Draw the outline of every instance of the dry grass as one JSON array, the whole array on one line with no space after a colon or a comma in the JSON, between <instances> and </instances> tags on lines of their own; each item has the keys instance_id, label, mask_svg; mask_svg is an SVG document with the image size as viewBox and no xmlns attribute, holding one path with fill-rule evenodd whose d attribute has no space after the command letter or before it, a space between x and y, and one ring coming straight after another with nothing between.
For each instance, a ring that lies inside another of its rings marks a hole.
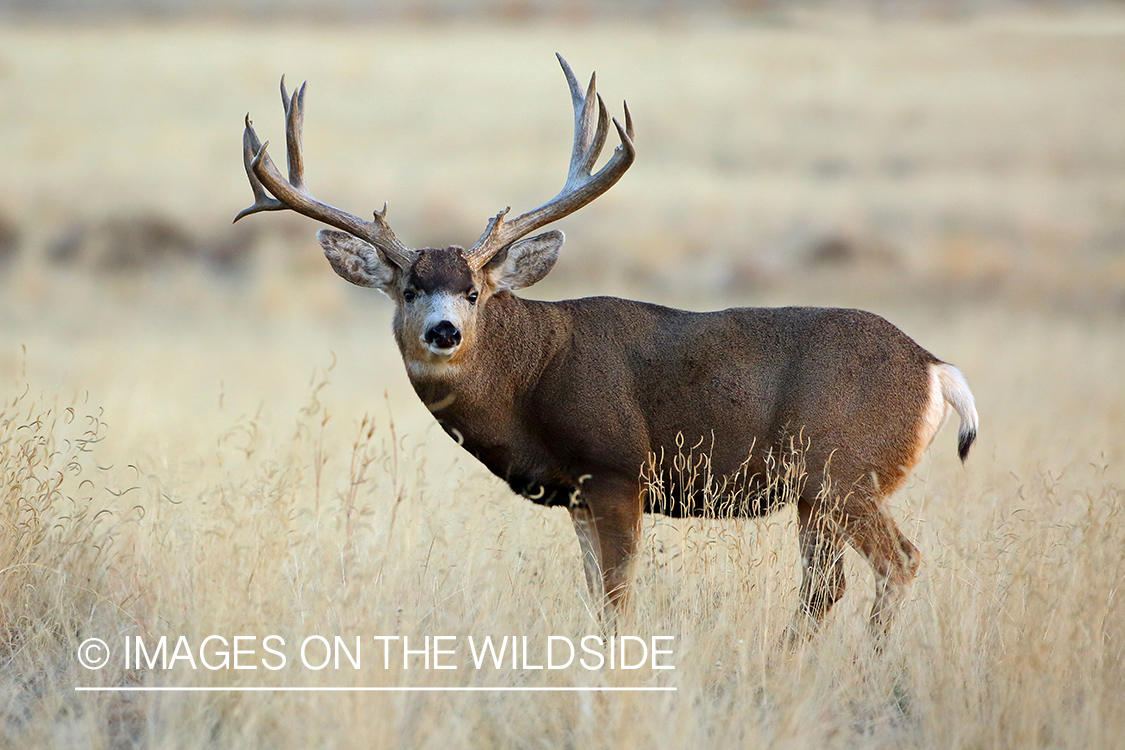
<instances>
[{"instance_id":1,"label":"dry grass","mask_svg":"<svg viewBox=\"0 0 1125 750\"><path fill-rule=\"evenodd\" d=\"M7 746L307 747L648 746L1112 747L1125 729L1125 612L1120 594L1125 464L1123 178L1120 16L993 19L965 25L873 25L847 17L811 17L780 28L694 23L674 28L395 28L25 27L0 29L0 126L10 147L0 185L0 209L18 219L27 241L0 281L0 744ZM82 669L74 655L85 638L281 635L291 644L308 635L578 636L594 632L569 519L514 497L439 432L411 392L389 334L389 303L344 287L318 259L310 235L259 237L256 262L243 276L221 277L188 262L125 277L47 263L46 246L74 220L153 212L207 237L249 200L238 158L239 119L247 107L275 143L281 127L274 80L280 70L311 79L307 132L309 178L319 195L355 210L389 198L396 228L408 241L466 242L500 205L528 206L556 189L568 139L564 90L549 55L559 48L581 72L596 62L611 100L628 94L641 134L641 159L615 192L565 225L571 240L542 297L621 291L701 309L727 304L838 303L874 308L967 374L981 409L982 437L963 470L948 426L893 510L923 554L923 569L882 656L872 652L862 623L873 593L866 567L849 552L849 591L818 642L791 656L773 647L796 601L798 566L789 512L758 523L648 520L630 633L676 636L673 672L402 670L365 658L361 669L253 671ZM675 694L77 694L75 685L671 685ZM843 237L845 250L810 266L804 253Z\"/></svg>"}]
</instances>

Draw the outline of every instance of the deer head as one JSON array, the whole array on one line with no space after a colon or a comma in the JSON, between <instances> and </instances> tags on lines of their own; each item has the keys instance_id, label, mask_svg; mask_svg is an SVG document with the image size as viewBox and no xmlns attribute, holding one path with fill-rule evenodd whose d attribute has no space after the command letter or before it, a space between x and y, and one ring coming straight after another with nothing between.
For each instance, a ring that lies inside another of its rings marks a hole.
<instances>
[{"instance_id":1,"label":"deer head","mask_svg":"<svg viewBox=\"0 0 1125 750\"><path fill-rule=\"evenodd\" d=\"M392 298L396 304L395 331L404 359L435 365L453 363L473 346L482 308L496 295L527 287L541 280L554 265L565 236L559 230L528 237L533 231L571 214L608 191L635 160L632 119L625 104L625 125L610 119L593 77L584 92L567 62L557 55L570 89L574 112L574 139L567 179L560 193L543 206L506 221L507 208L490 219L482 235L468 251L455 245L444 248L409 249L395 236L386 219L386 204L369 222L315 200L305 185L301 147L305 84L289 96L282 78L281 91L285 112L289 179L283 178L247 118L243 141L245 167L256 201L234 219L261 211L290 209L333 227L317 233L326 256L338 275L356 285L378 289ZM595 173L591 173L606 141L611 121L621 141L609 161Z\"/></svg>"}]
</instances>

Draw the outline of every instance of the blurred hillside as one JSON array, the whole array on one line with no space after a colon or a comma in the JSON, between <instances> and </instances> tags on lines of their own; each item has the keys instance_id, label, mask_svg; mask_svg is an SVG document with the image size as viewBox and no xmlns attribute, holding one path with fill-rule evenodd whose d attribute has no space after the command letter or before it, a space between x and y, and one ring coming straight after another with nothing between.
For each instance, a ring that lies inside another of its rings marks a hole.
<instances>
[{"instance_id":1,"label":"blurred hillside","mask_svg":"<svg viewBox=\"0 0 1125 750\"><path fill-rule=\"evenodd\" d=\"M565 172L571 125L565 86L551 53L563 51L582 77L597 68L601 90L615 115L626 97L637 123L638 162L609 195L560 224L570 238L557 269L536 294L625 293L680 305L802 301L859 304L875 295L912 301L1001 297L1017 304L1118 314L1125 310L1125 95L1125 12L1112 6L965 3L928 6L973 10L958 14L905 12L906 3L818 5L632 3L631 9L672 8L680 14L646 20L575 15L595 22L557 24L520 8L552 15L595 4L481 3L482 15L452 23L429 23L393 3L366 5L399 20L308 24L294 19L311 4L236 4L219 15L202 4L159 4L191 19L88 24L64 23L64 9L133 12L122 3L45 3L4 5L14 19L0 29L0 126L6 141L5 169L0 177L0 270L11 277L70 269L100 278L188 262L217 277L328 276L309 221L289 215L254 216L232 227L229 219L251 200L240 158L241 119L248 110L277 160L283 157L278 77L309 81L305 136L308 178L316 196L360 215L388 200L392 224L409 245L470 244L499 207L528 210L556 192ZM261 10L271 23L239 21ZM461 4L411 4L452 11Z\"/></svg>"},{"instance_id":2,"label":"blurred hillside","mask_svg":"<svg viewBox=\"0 0 1125 750\"><path fill-rule=\"evenodd\" d=\"M518 0L353 2L0 0L0 489L0 748L523 747L1112 748L1125 731L1125 625L1122 568L1125 449L1125 6L1072 3L522 2ZM818 642L787 657L774 648L798 595L800 558L793 510L751 523L646 519L637 591L639 632L676 634L677 668L663 678L679 692L661 696L284 694L89 695L75 686L296 687L634 684L649 675L390 670L367 658L364 670L277 673L111 668L96 674L74 659L86 637L247 635L370 634L582 634L595 628L570 519L520 499L447 436L414 393L390 331L391 301L336 278L315 242L316 223L281 212L230 220L252 201L240 150L246 112L280 165L285 153L278 78L308 83L304 136L307 185L318 198L361 216L387 201L395 234L410 245L471 244L502 206L521 212L547 201L564 182L573 118L556 50L585 78L592 70L614 116L627 98L636 125L637 163L603 198L561 222L568 240L552 273L527 294L546 299L613 293L699 310L735 305L843 304L874 310L967 376L981 416L980 436L966 465L956 459L956 424L947 425L890 510L923 554L923 568L894 632L876 655L864 626L874 584L867 563L847 552L849 591Z\"/></svg>"},{"instance_id":3,"label":"blurred hillside","mask_svg":"<svg viewBox=\"0 0 1125 750\"><path fill-rule=\"evenodd\" d=\"M776 22L783 21L792 10L810 9L869 14L888 17L959 17L983 13L1019 11L1028 9L1065 11L1108 3L1085 0L887 0L614 0L605 3L594 0L275 0L109 0L0 0L0 11L29 15L59 15L78 14L88 17L191 17L258 18L264 13L273 18L400 20L434 20L456 18L497 18L512 19L545 18L578 20L613 17L645 19L660 16L723 12Z\"/></svg>"}]
</instances>

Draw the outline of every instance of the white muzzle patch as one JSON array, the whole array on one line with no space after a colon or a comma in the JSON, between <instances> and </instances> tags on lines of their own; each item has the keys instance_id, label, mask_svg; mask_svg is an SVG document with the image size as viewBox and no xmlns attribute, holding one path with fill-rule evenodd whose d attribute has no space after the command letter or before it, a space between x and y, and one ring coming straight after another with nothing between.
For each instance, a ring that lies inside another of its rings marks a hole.
<instances>
[{"instance_id":1,"label":"white muzzle patch","mask_svg":"<svg viewBox=\"0 0 1125 750\"><path fill-rule=\"evenodd\" d=\"M467 302L458 295L454 295L446 292L439 292L429 296L429 309L426 315L419 340L424 348L436 357L447 359L453 356L460 348L463 338L451 347L440 347L427 340L427 333L444 321L453 325L462 336L464 325L464 308Z\"/></svg>"}]
</instances>

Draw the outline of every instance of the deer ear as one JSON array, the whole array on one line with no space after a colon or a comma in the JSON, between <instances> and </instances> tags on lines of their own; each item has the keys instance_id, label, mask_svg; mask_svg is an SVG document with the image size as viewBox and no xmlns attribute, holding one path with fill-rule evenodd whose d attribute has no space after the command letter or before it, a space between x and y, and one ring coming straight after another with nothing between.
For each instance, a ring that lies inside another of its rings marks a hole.
<instances>
[{"instance_id":1,"label":"deer ear","mask_svg":"<svg viewBox=\"0 0 1125 750\"><path fill-rule=\"evenodd\" d=\"M515 290L533 285L546 276L556 262L561 247L565 238L562 231L552 230L533 237L514 242L491 259L484 268L496 290Z\"/></svg>"},{"instance_id":2,"label":"deer ear","mask_svg":"<svg viewBox=\"0 0 1125 750\"><path fill-rule=\"evenodd\" d=\"M389 292L393 284L395 269L381 258L377 249L372 245L348 233L331 229L321 229L317 236L328 260L337 274L353 284Z\"/></svg>"}]
</instances>

